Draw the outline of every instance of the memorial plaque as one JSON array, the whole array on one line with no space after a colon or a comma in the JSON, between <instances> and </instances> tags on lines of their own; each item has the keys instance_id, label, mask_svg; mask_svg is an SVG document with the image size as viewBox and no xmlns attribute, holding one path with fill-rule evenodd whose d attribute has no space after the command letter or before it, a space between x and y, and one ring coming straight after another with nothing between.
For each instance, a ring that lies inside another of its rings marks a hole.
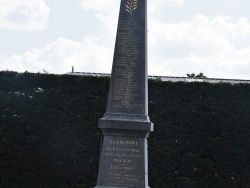
<instances>
[{"instance_id":1,"label":"memorial plaque","mask_svg":"<svg viewBox=\"0 0 250 188\"><path fill-rule=\"evenodd\" d=\"M148 188L148 175L147 138L150 132L153 131L153 125L149 120L148 114L147 61L147 10L147 0L121 0L116 40L111 77L109 89L108 99L106 112L103 117L99 121L99 126L102 130L104 137L101 154L97 184L96 188L116 188L120 187L125 188Z\"/></svg>"},{"instance_id":2,"label":"memorial plaque","mask_svg":"<svg viewBox=\"0 0 250 188\"><path fill-rule=\"evenodd\" d=\"M107 136L104 139L102 155L102 159L105 159L105 162L100 165L102 165L100 169L99 176L103 177L98 182L99 185L103 185L113 187L145 187L145 169L145 162L146 164L145 157L146 153L145 153L145 144L146 140L143 138L121 137Z\"/></svg>"}]
</instances>

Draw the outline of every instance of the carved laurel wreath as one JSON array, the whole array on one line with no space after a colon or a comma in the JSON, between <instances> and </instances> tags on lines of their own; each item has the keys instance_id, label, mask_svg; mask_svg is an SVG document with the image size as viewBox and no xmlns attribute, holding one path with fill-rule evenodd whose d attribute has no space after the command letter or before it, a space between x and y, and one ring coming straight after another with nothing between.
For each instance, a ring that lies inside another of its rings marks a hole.
<instances>
[{"instance_id":1,"label":"carved laurel wreath","mask_svg":"<svg viewBox=\"0 0 250 188\"><path fill-rule=\"evenodd\" d=\"M128 0L126 4L126 11L130 13L132 16L132 12L137 9L138 1L139 0Z\"/></svg>"}]
</instances>

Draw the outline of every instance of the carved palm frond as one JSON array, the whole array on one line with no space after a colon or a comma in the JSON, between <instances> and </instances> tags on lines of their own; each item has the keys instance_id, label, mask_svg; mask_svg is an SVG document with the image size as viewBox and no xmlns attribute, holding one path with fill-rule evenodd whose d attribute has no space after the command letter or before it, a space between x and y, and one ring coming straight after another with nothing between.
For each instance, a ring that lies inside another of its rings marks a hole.
<instances>
[{"instance_id":1,"label":"carved palm frond","mask_svg":"<svg viewBox=\"0 0 250 188\"><path fill-rule=\"evenodd\" d=\"M128 0L126 4L126 11L129 12L132 16L132 12L137 9L138 4L138 0Z\"/></svg>"}]
</instances>

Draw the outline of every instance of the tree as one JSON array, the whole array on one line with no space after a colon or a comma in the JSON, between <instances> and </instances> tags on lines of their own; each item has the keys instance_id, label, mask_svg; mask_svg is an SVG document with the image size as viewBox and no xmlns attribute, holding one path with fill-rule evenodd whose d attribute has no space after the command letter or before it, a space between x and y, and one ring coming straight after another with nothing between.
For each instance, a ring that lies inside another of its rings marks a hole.
<instances>
[{"instance_id":1,"label":"tree","mask_svg":"<svg viewBox=\"0 0 250 188\"><path fill-rule=\"evenodd\" d=\"M203 74L205 73L200 72L202 73L200 73L197 75L193 73L189 74L187 74L187 77L190 78L194 78L203 79L208 78Z\"/></svg>"},{"instance_id":2,"label":"tree","mask_svg":"<svg viewBox=\"0 0 250 188\"><path fill-rule=\"evenodd\" d=\"M189 74L187 74L187 77L190 78L195 78L196 75L193 73Z\"/></svg>"},{"instance_id":3,"label":"tree","mask_svg":"<svg viewBox=\"0 0 250 188\"><path fill-rule=\"evenodd\" d=\"M202 79L208 78L204 75L205 74L201 72L202 73L200 73L194 77Z\"/></svg>"}]
</instances>

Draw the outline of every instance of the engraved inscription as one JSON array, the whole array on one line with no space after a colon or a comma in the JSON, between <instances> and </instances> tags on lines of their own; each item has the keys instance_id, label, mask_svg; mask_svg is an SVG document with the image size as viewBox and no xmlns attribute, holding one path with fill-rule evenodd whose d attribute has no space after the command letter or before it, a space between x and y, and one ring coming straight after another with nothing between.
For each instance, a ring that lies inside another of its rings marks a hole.
<instances>
[{"instance_id":1,"label":"engraved inscription","mask_svg":"<svg viewBox=\"0 0 250 188\"><path fill-rule=\"evenodd\" d=\"M120 186L133 187L137 184L138 178L137 174L139 169L143 163L143 156L140 150L142 142L142 140L138 139L130 138L126 137L122 138L116 138L114 137L107 140L106 146L103 153L108 162L109 161L110 161L109 166L106 167L109 168L109 172L107 173L107 177L110 183L109 185L116 186Z\"/></svg>"},{"instance_id":2,"label":"engraved inscription","mask_svg":"<svg viewBox=\"0 0 250 188\"><path fill-rule=\"evenodd\" d=\"M138 26L131 18L129 21L119 21L117 37L116 41L115 58L114 57L115 65L114 79L113 100L113 105L112 103L113 108L117 108L134 109L143 107L143 100L140 100L139 85L137 78L138 56L139 52L138 47L142 40L141 36L136 33Z\"/></svg>"}]
</instances>

